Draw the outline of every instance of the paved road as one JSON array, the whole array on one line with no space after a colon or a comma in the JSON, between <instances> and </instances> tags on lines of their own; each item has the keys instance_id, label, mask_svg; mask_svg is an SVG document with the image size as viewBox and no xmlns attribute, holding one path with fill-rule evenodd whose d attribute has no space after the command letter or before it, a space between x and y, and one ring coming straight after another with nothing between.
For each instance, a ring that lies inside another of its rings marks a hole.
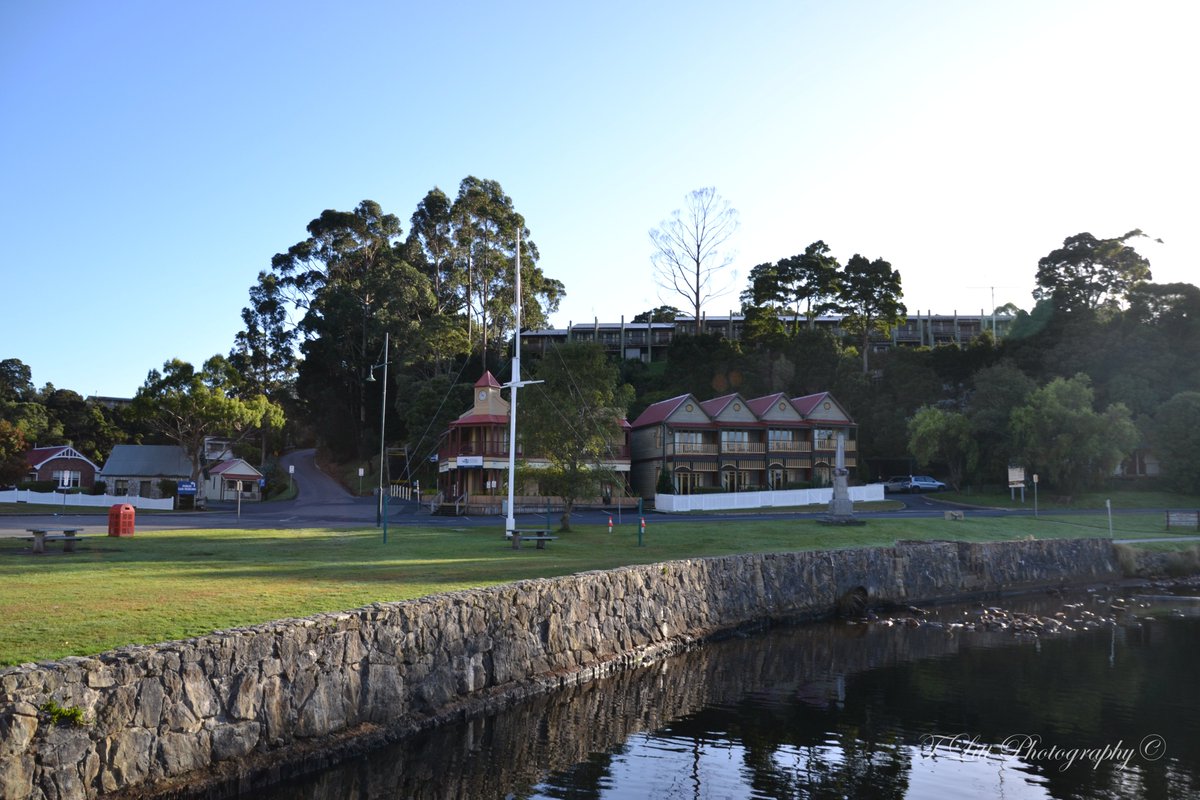
<instances>
[{"instance_id":1,"label":"paved road","mask_svg":"<svg viewBox=\"0 0 1200 800\"><path fill-rule=\"evenodd\" d=\"M136 528L144 530L226 528L294 529L312 527L375 527L378 509L374 497L355 497L316 466L313 449L294 451L282 459L283 467L293 466L298 493L296 500L243 504L239 513L234 504L211 505L208 511L137 515ZM500 531L505 524L502 516L462 517L435 517L415 503L393 500L389 502L388 527L412 525L457 527L495 526ZM0 516L0 536L22 534L27 527L46 526L79 525L86 532L107 532L107 518L102 514L69 514ZM946 510L964 510L964 506L941 501L936 494L891 494L888 499L903 502L903 509L883 512L861 511L856 515L864 519L940 518ZM648 525L677 524L700 521L747 521L814 518L824 510L807 512L766 510L754 513L736 512L679 515L647 514ZM1033 516L1032 507L1016 510L965 507L969 516L988 517ZM582 524L605 524L610 516L606 511L588 510L573 513L573 520ZM1041 516L1049 518L1060 515L1103 514L1104 510L1042 510ZM517 519L520 527L537 527L547 524L544 515L522 515ZM637 513L612 514L614 524L637 524ZM1146 508L1112 513L1146 513ZM557 514L551 520L551 525L557 525Z\"/></svg>"}]
</instances>

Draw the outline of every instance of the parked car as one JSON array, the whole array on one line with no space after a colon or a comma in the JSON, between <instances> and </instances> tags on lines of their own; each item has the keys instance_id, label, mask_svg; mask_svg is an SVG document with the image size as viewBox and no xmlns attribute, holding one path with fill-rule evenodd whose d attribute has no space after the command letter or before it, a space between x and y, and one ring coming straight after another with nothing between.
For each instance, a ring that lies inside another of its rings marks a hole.
<instances>
[{"instance_id":1,"label":"parked car","mask_svg":"<svg viewBox=\"0 0 1200 800\"><path fill-rule=\"evenodd\" d=\"M946 485L930 476L920 475L903 475L890 477L884 484L885 492L911 492L934 491L945 489Z\"/></svg>"},{"instance_id":2,"label":"parked car","mask_svg":"<svg viewBox=\"0 0 1200 800\"><path fill-rule=\"evenodd\" d=\"M946 484L931 477L932 476L915 475L911 477L908 491L914 492L927 491L938 491L946 488Z\"/></svg>"}]
</instances>

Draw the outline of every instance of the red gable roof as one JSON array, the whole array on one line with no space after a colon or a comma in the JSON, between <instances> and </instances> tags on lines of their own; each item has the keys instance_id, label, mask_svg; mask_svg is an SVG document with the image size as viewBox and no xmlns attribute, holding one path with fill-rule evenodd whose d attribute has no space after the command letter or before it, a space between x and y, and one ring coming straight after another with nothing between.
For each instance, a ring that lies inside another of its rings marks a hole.
<instances>
[{"instance_id":1,"label":"red gable roof","mask_svg":"<svg viewBox=\"0 0 1200 800\"><path fill-rule=\"evenodd\" d=\"M780 399L786 399L786 395L783 392L745 401L747 406L755 416L760 417Z\"/></svg>"},{"instance_id":2,"label":"red gable roof","mask_svg":"<svg viewBox=\"0 0 1200 800\"><path fill-rule=\"evenodd\" d=\"M720 414L738 395L735 393L700 402L701 407L709 416L714 417Z\"/></svg>"},{"instance_id":3,"label":"red gable roof","mask_svg":"<svg viewBox=\"0 0 1200 800\"><path fill-rule=\"evenodd\" d=\"M828 392L820 392L822 393L813 394L791 399L792 406L803 416L807 418L829 394Z\"/></svg>"},{"instance_id":4,"label":"red gable roof","mask_svg":"<svg viewBox=\"0 0 1200 800\"><path fill-rule=\"evenodd\" d=\"M222 474L229 473L229 477L238 478L256 478L261 477L261 473L242 459L236 458L221 462L209 468L209 474Z\"/></svg>"},{"instance_id":5,"label":"red gable roof","mask_svg":"<svg viewBox=\"0 0 1200 800\"><path fill-rule=\"evenodd\" d=\"M475 388L502 388L490 371L486 371L474 385Z\"/></svg>"},{"instance_id":6,"label":"red gable roof","mask_svg":"<svg viewBox=\"0 0 1200 800\"><path fill-rule=\"evenodd\" d=\"M634 428L661 423L666 419L688 399L693 396L686 394L655 403L646 408L632 424Z\"/></svg>"},{"instance_id":7,"label":"red gable roof","mask_svg":"<svg viewBox=\"0 0 1200 800\"><path fill-rule=\"evenodd\" d=\"M69 445L60 445L48 447L33 448L26 452L26 462L32 469L37 469L47 462L55 458L77 459L82 460L97 468L91 461Z\"/></svg>"}]
</instances>

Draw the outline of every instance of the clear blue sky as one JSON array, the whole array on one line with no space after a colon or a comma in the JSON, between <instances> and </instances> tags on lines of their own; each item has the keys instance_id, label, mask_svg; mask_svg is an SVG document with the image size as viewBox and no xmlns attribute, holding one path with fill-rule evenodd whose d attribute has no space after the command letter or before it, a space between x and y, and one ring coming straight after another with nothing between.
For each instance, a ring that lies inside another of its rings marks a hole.
<instances>
[{"instance_id":1,"label":"clear blue sky","mask_svg":"<svg viewBox=\"0 0 1200 800\"><path fill-rule=\"evenodd\" d=\"M434 185L452 195L467 174L498 180L525 216L546 274L564 281L568 295L553 323L626 319L659 303L684 304L653 284L648 233L696 188L712 185L739 210L735 292L705 310L726 314L752 265L794 254L819 237L843 260L858 251L899 268L909 310L973 313L1009 301L1028 309L1037 260L1077 232L1113 237L1138 226L1165 244L1140 241L1157 281L1197 281L1194 239L1200 217L1196 81L1200 74L1200 6L1182 2L712 2L499 3L9 1L0 4L0 358L19 358L32 368L34 381L89 394L132 396L150 369L175 356L195 363L230 350L249 288L274 255L306 237L305 225L326 207L347 210L368 197L405 221Z\"/></svg>"}]
</instances>

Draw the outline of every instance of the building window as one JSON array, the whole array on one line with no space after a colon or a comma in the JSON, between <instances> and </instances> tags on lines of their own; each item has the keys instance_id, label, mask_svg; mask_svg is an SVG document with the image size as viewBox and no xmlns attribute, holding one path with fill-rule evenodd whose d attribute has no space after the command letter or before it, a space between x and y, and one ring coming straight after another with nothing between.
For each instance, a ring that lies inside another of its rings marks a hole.
<instances>
[{"instance_id":1,"label":"building window","mask_svg":"<svg viewBox=\"0 0 1200 800\"><path fill-rule=\"evenodd\" d=\"M117 496L124 496L128 495L129 482L128 479L116 479L114 482L114 494Z\"/></svg>"},{"instance_id":2,"label":"building window","mask_svg":"<svg viewBox=\"0 0 1200 800\"><path fill-rule=\"evenodd\" d=\"M745 444L749 442L749 432L744 430L727 430L721 432L722 445L739 444Z\"/></svg>"},{"instance_id":3,"label":"building window","mask_svg":"<svg viewBox=\"0 0 1200 800\"><path fill-rule=\"evenodd\" d=\"M52 477L56 485L60 487L64 486L74 488L79 488L81 480L81 472L70 470L53 470Z\"/></svg>"},{"instance_id":4,"label":"building window","mask_svg":"<svg viewBox=\"0 0 1200 800\"><path fill-rule=\"evenodd\" d=\"M768 438L771 445L788 445L793 444L796 440L796 431L788 429L769 429L768 434Z\"/></svg>"},{"instance_id":5,"label":"building window","mask_svg":"<svg viewBox=\"0 0 1200 800\"><path fill-rule=\"evenodd\" d=\"M675 453L703 453L705 450L704 446L703 433L699 431L675 431L674 436Z\"/></svg>"}]
</instances>

